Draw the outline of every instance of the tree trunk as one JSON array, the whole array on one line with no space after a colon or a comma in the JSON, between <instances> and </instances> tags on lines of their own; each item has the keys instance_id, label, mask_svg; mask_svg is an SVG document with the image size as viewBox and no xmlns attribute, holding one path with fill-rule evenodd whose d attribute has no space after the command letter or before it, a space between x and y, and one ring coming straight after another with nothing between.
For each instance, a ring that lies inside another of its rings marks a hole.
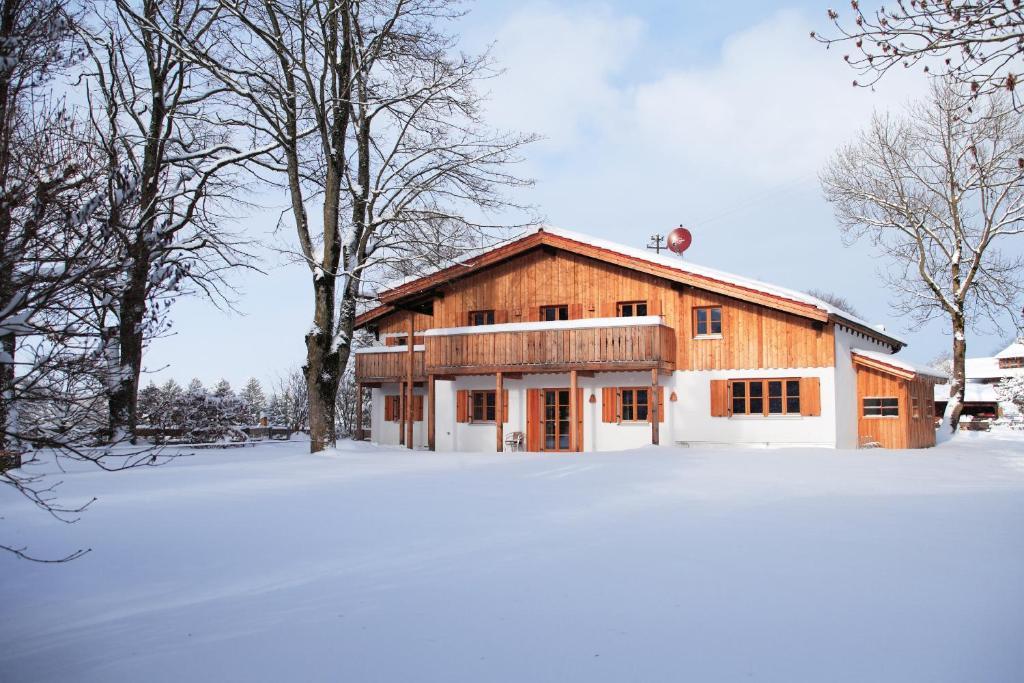
<instances>
[{"instance_id":1,"label":"tree trunk","mask_svg":"<svg viewBox=\"0 0 1024 683\"><path fill-rule=\"evenodd\" d=\"M0 342L3 354L12 361L0 363L0 425L4 431L0 435L0 450L5 450L15 445L15 436L18 432L16 408L14 399L15 367L13 361L16 348L16 338L14 334L8 334L1 337Z\"/></svg>"},{"instance_id":2,"label":"tree trunk","mask_svg":"<svg viewBox=\"0 0 1024 683\"><path fill-rule=\"evenodd\" d=\"M965 336L965 319L963 313L959 312L953 316L953 347L952 374L948 401L944 416L947 420L946 425L950 432L957 431L965 397L965 389L966 385L965 374L966 343Z\"/></svg>"},{"instance_id":3,"label":"tree trunk","mask_svg":"<svg viewBox=\"0 0 1024 683\"><path fill-rule=\"evenodd\" d=\"M335 426L335 414L338 383L338 353L332 346L332 338L335 298L335 278L327 276L314 277L314 289L315 311L313 328L306 336L307 362L304 368L307 383L309 410L310 452L316 453L334 445L336 441Z\"/></svg>"},{"instance_id":4,"label":"tree trunk","mask_svg":"<svg viewBox=\"0 0 1024 683\"><path fill-rule=\"evenodd\" d=\"M138 391L143 353L145 317L147 308L147 288L150 265L150 255L144 239L140 238L133 249L129 284L121 295L118 311L118 326L113 330L116 334L116 349L109 360L107 370L109 422L109 439L113 441L128 440L134 444L136 440ZM109 345L114 339L105 340Z\"/></svg>"}]
</instances>

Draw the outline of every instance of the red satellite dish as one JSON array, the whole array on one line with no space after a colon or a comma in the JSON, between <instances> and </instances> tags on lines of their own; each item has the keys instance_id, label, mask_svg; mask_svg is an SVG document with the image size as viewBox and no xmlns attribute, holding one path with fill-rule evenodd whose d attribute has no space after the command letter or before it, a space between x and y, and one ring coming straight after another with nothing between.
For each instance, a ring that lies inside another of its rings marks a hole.
<instances>
[{"instance_id":1,"label":"red satellite dish","mask_svg":"<svg viewBox=\"0 0 1024 683\"><path fill-rule=\"evenodd\" d=\"M688 249L692 242L692 236L690 231L684 227L680 226L669 233L667 237L667 246L670 251L680 255Z\"/></svg>"}]
</instances>

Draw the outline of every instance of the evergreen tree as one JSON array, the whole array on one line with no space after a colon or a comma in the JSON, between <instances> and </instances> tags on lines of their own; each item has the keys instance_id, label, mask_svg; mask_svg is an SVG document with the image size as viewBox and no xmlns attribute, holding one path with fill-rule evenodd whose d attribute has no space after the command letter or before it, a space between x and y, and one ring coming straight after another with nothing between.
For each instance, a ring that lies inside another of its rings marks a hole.
<instances>
[{"instance_id":1,"label":"evergreen tree","mask_svg":"<svg viewBox=\"0 0 1024 683\"><path fill-rule=\"evenodd\" d=\"M242 422L249 425L254 425L258 423L261 416L266 413L267 405L266 397L262 386L258 379L254 378L250 378L239 394L239 398L241 405L241 412Z\"/></svg>"}]
</instances>

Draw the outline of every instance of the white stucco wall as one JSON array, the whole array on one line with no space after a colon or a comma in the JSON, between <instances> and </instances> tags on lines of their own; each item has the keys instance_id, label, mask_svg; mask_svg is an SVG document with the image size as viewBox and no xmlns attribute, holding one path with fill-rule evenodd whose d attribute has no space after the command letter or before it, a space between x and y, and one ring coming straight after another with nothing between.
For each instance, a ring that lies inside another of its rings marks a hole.
<instances>
[{"instance_id":1,"label":"white stucco wall","mask_svg":"<svg viewBox=\"0 0 1024 683\"><path fill-rule=\"evenodd\" d=\"M384 395L398 395L400 391L399 383L385 384L380 388L372 389L371 423L370 436L371 442L386 445L398 445L401 422L384 420ZM415 447L427 447L426 422L425 420L414 422L414 435L413 442ZM425 390L417 387L413 394L425 396ZM426 418L427 408L424 403L424 417Z\"/></svg>"},{"instance_id":2,"label":"white stucco wall","mask_svg":"<svg viewBox=\"0 0 1024 683\"><path fill-rule=\"evenodd\" d=\"M837 448L857 448L859 444L858 428L857 383L856 372L852 362L851 348L859 348L890 354L892 348L875 340L852 332L836 324L835 329L835 344L836 382L835 397L837 433L836 438Z\"/></svg>"},{"instance_id":3,"label":"white stucco wall","mask_svg":"<svg viewBox=\"0 0 1024 683\"><path fill-rule=\"evenodd\" d=\"M786 446L791 445L832 447L836 446L835 391L835 373L833 367L822 368L695 371L675 373L673 378L678 401L669 405L676 443L696 445L736 444L751 446ZM711 380L772 378L817 377L820 382L821 416L751 416L711 417Z\"/></svg>"},{"instance_id":4,"label":"white stucco wall","mask_svg":"<svg viewBox=\"0 0 1024 683\"><path fill-rule=\"evenodd\" d=\"M837 398L836 373L833 368L800 369L732 370L672 373L659 379L665 387L666 419L660 426L660 440L663 445L676 443L697 445L732 444L755 446L799 445L833 447L837 444ZM717 378L819 377L821 392L821 415L812 417L790 416L758 417L710 417L710 381ZM649 423L621 424L602 422L602 386L650 386L650 374L645 372L630 373L600 373L592 377L580 377L578 383L583 392L584 450L614 451L650 446L651 430ZM493 452L495 448L495 425L489 424L457 423L455 413L456 391L494 389L494 376L476 376L436 382L436 448L441 451ZM515 431L526 431L526 392L532 388L569 388L569 374L526 375L520 380L505 380L505 387L509 392L509 420L504 426L505 434ZM398 445L399 422L383 423L383 395L398 393L398 385L386 385L381 389L374 389L371 440L388 445ZM416 422L414 429L414 443L419 447L426 447L425 422ZM854 416L854 443L856 439L856 425ZM670 400L674 392L678 400Z\"/></svg>"}]
</instances>

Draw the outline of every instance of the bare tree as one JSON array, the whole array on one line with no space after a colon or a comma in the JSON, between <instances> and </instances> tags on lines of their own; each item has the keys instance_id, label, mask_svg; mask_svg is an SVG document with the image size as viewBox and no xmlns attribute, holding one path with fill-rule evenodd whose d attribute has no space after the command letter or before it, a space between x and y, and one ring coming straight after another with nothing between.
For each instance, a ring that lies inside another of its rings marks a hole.
<instances>
[{"instance_id":1,"label":"bare tree","mask_svg":"<svg viewBox=\"0 0 1024 683\"><path fill-rule=\"evenodd\" d=\"M106 365L111 439L134 438L140 373L145 343L165 329L170 305L184 288L227 304L231 289L224 274L247 263L244 243L226 228L231 216L227 206L238 203L241 189L238 167L254 154L225 116L222 87L163 35L187 36L191 42L209 42L210 24L202 3L191 0L110 0L96 4L87 28L80 29L89 56L86 82L92 123L102 143L108 174L107 195L112 198L131 193L131 203L113 204L120 210L98 215L115 237L111 257L114 275L93 291L96 327L102 341Z\"/></svg>"},{"instance_id":2,"label":"bare tree","mask_svg":"<svg viewBox=\"0 0 1024 683\"><path fill-rule=\"evenodd\" d=\"M294 254L310 268L314 318L305 336L311 452L319 451L335 442L337 384L347 369L357 305L371 293L363 290L368 271L383 258L416 258L426 250L416 246L431 234L436 244L452 244L469 225L482 229L486 221L471 221L466 215L503 207L497 188L519 183L503 169L527 138L490 134L481 124L474 84L492 73L487 58L459 55L453 39L437 28L460 13L453 0L208 0L209 15L218 19L215 44L231 53L227 61L212 54L208 46L174 36L247 107L245 121L269 152L262 162L268 179L281 179L290 199L289 217L299 242ZM307 208L316 203L320 219L312 219ZM434 230L421 230L429 222Z\"/></svg>"},{"instance_id":3,"label":"bare tree","mask_svg":"<svg viewBox=\"0 0 1024 683\"><path fill-rule=\"evenodd\" d=\"M964 396L965 329L988 321L999 329L1001 319L1018 320L1022 258L1005 255L999 248L1009 239L1024 232L1024 123L1004 98L992 98L980 111L971 111L972 97L952 84L935 84L929 98L909 107L905 116L877 115L855 141L839 150L820 176L825 196L833 206L847 240L868 239L892 266L881 274L896 295L895 309L919 323L943 318L951 327L953 370L946 424L956 430Z\"/></svg>"},{"instance_id":4,"label":"bare tree","mask_svg":"<svg viewBox=\"0 0 1024 683\"><path fill-rule=\"evenodd\" d=\"M828 17L835 27L838 35L825 37L813 32L812 37L828 46L849 44L854 49L843 58L861 77L853 84L871 87L896 66L907 68L922 64L924 71L943 77L948 77L970 89L974 95L1008 90L1016 103L1016 90L1020 80L1024 50L1024 8L1019 1L993 0L960 1L940 0L897 0L865 13L859 0L851 0L851 14L844 18L837 10L828 9Z\"/></svg>"},{"instance_id":5,"label":"bare tree","mask_svg":"<svg viewBox=\"0 0 1024 683\"><path fill-rule=\"evenodd\" d=\"M813 288L806 291L808 295L819 299L841 310L858 317L863 317L851 303L844 297L835 293Z\"/></svg>"}]
</instances>

